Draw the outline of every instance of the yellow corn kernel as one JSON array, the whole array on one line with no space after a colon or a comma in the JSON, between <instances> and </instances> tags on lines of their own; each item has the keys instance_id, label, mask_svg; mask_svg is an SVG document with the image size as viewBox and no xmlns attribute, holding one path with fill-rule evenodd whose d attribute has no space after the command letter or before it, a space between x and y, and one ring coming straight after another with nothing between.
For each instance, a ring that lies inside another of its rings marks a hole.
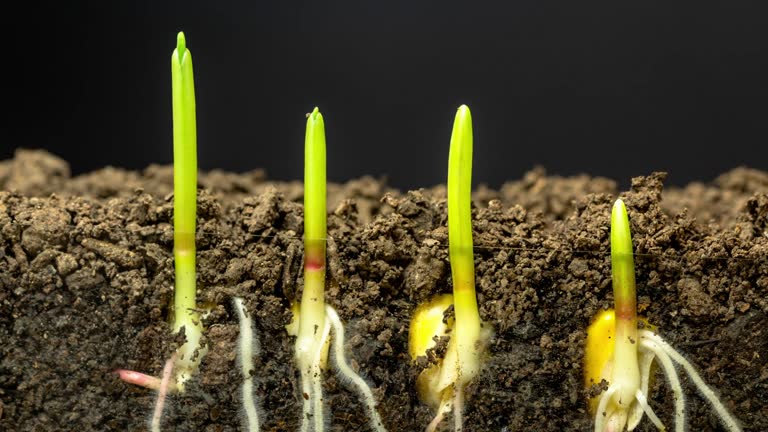
<instances>
[{"instance_id":1,"label":"yellow corn kernel","mask_svg":"<svg viewBox=\"0 0 768 432\"><path fill-rule=\"evenodd\" d=\"M453 296L450 294L443 294L435 297L429 301L420 305L415 311L409 327L409 352L413 361L420 356L425 356L428 349L433 348L436 344L434 337L440 337L448 335L453 325L453 317L444 322L444 313L453 303Z\"/></svg>"},{"instance_id":2,"label":"yellow corn kernel","mask_svg":"<svg viewBox=\"0 0 768 432\"><path fill-rule=\"evenodd\" d=\"M604 379L610 383L613 366L613 358L615 343L615 313L612 308L599 313L588 328L587 333L584 366L584 383L585 389L598 384ZM589 412L594 415L599 402L599 395L589 399ZM646 329L656 329L650 325L646 319L638 317L638 322L642 323Z\"/></svg>"},{"instance_id":3,"label":"yellow corn kernel","mask_svg":"<svg viewBox=\"0 0 768 432\"><path fill-rule=\"evenodd\" d=\"M453 303L453 296L449 294L441 294L418 306L409 325L409 353L413 361L420 356L425 356L427 351L436 345L435 338L449 335L454 325L454 318L444 320L444 313ZM441 389L437 388L443 361L441 359L437 364L432 365L422 371L417 379L417 390L420 400L435 409L446 396L445 391L452 391L452 387Z\"/></svg>"}]
</instances>

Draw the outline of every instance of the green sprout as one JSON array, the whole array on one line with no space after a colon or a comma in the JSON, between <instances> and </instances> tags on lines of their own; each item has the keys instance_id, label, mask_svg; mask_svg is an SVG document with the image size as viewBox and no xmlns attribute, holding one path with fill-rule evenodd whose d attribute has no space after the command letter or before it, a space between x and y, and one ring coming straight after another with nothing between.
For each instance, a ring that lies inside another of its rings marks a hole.
<instances>
[{"instance_id":1,"label":"green sprout","mask_svg":"<svg viewBox=\"0 0 768 432\"><path fill-rule=\"evenodd\" d=\"M304 204L305 226L304 240L305 246L304 279L305 283L300 308L299 334L296 343L298 359L309 362L301 366L308 366L311 361L311 354L322 349L324 343L321 339L322 331L317 330L325 328L325 303L324 299L326 260L326 151L324 124L322 115L316 107L307 120L305 143L305 183Z\"/></svg>"},{"instance_id":2,"label":"green sprout","mask_svg":"<svg viewBox=\"0 0 768 432\"><path fill-rule=\"evenodd\" d=\"M305 142L305 191L304 195L305 237L304 288L300 305L300 315L298 335L295 348L297 361L302 375L302 393L313 397L304 399L304 414L302 418L302 430L308 430L310 417L314 416L314 430L318 432L322 430L324 425L321 378L324 367L330 327L326 322L324 295L325 286L326 254L325 242L326 236L326 149L324 123L322 115L316 107L307 119Z\"/></svg>"},{"instance_id":3,"label":"green sprout","mask_svg":"<svg viewBox=\"0 0 768 432\"><path fill-rule=\"evenodd\" d=\"M172 73L173 122L174 138L174 242L175 278L173 332L184 330L186 341L178 350L178 358L176 364L176 384L181 391L185 382L196 373L201 359L205 354L206 348L201 346L202 326L196 303L196 253L195 240L197 197L197 160L196 137L195 96L191 53L186 48L186 42L183 32L178 32L177 46L172 55L171 65Z\"/></svg>"},{"instance_id":4,"label":"green sprout","mask_svg":"<svg viewBox=\"0 0 768 432\"><path fill-rule=\"evenodd\" d=\"M479 315L475 290L474 259L471 217L471 181L473 137L471 115L468 107L463 105L458 109L455 119L450 144L447 188L448 200L449 257L452 271L453 295L441 295L418 308L411 322L409 340L409 350L413 359L426 354L426 350L433 347L435 336L451 335L445 356L440 363L423 371L420 375L417 384L420 398L438 410L426 431L434 431L447 413L454 411L454 430L463 431L464 392L466 387L479 373L482 353L490 334L490 328L483 328ZM443 312L453 303L455 316L453 322L443 322Z\"/></svg>"},{"instance_id":5,"label":"green sprout","mask_svg":"<svg viewBox=\"0 0 768 432\"><path fill-rule=\"evenodd\" d=\"M623 202L619 199L614 206L611 217L610 239L611 244L612 280L616 318L615 331L614 367L613 382L616 386L616 392L613 399L619 403L619 407L626 407L634 399L640 383L637 349L638 334L637 321L636 292L632 243L628 215Z\"/></svg>"},{"instance_id":6,"label":"green sprout","mask_svg":"<svg viewBox=\"0 0 768 432\"><path fill-rule=\"evenodd\" d=\"M334 308L326 304L324 299L326 263L326 146L324 121L322 115L316 107L307 119L305 142L304 242L305 246L304 269L304 287L300 304L292 304L293 321L288 327L288 333L297 336L295 348L296 359L301 375L301 388L303 401L301 431L323 432L325 428L325 418L322 391L322 376L327 364L329 345L334 344L334 358L337 372L343 381L353 384L359 392L367 409L372 429L378 432L386 431L376 409L372 392L366 382L348 366L344 352L344 330L340 319ZM332 329L335 337L329 337Z\"/></svg>"},{"instance_id":7,"label":"green sprout","mask_svg":"<svg viewBox=\"0 0 768 432\"><path fill-rule=\"evenodd\" d=\"M174 248L175 268L174 313L172 327L173 333L183 331L186 340L166 363L161 379L138 372L121 369L116 371L123 381L159 391L154 412L150 422L150 429L154 432L159 432L162 413L167 394L172 390L183 391L184 385L198 370L200 361L207 351L207 346L201 346L202 326L196 303L196 249L195 245L197 184L196 125L194 84L191 54L187 48L183 31L177 34L177 46L171 57L174 154Z\"/></svg>"},{"instance_id":8,"label":"green sprout","mask_svg":"<svg viewBox=\"0 0 768 432\"><path fill-rule=\"evenodd\" d=\"M713 406L717 415L727 430L733 432L741 430L736 420L727 410L712 390L706 385L692 365L656 333L654 328L643 319L637 318L635 274L631 235L628 215L624 202L620 199L614 203L611 218L611 251L614 309L601 312L587 330L587 344L585 352L585 386L590 387L603 381L609 382L609 386L602 394L590 399L590 410L594 416L595 432L617 432L634 430L645 414L659 430L666 430L664 425L649 405L647 399L652 363L657 357L673 390L675 402L675 432L685 431L685 406L683 390L673 361L681 365L699 391ZM638 329L638 321L643 322L644 329Z\"/></svg>"}]
</instances>

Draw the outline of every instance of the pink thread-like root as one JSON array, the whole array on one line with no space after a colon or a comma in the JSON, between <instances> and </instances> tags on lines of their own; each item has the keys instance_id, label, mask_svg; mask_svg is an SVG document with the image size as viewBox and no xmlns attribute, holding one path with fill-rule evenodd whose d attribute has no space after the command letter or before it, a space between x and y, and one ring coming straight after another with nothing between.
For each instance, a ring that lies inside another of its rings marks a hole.
<instances>
[{"instance_id":1,"label":"pink thread-like root","mask_svg":"<svg viewBox=\"0 0 768 432\"><path fill-rule=\"evenodd\" d=\"M127 383L136 385L153 390L158 390L161 385L161 379L159 378L134 371L122 369L118 369L113 372L116 372L121 380Z\"/></svg>"}]
</instances>

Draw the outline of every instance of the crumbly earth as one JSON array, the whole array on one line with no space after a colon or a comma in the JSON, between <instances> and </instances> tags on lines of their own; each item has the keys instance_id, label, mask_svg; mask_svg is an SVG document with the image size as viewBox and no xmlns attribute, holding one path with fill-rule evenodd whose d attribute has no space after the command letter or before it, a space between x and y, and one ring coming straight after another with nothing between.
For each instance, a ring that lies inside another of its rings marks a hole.
<instances>
[{"instance_id":1,"label":"crumbly earth","mask_svg":"<svg viewBox=\"0 0 768 432\"><path fill-rule=\"evenodd\" d=\"M639 309L671 343L686 355L748 431L768 431L768 173L740 168L724 174L711 184L693 184L681 189L663 189L664 173L633 178L631 191L619 191L612 180L582 176L559 179L537 169L497 190L478 188L473 213L477 289L481 318L494 329L482 373L469 388L465 420L467 431L590 431L581 367L586 329L595 313L612 306L609 248L609 218L613 199L623 196L629 210L637 259ZM155 166L138 173L111 168L72 178L67 163L44 152L20 151L0 167L0 431L146 431L156 393L120 382L112 371L121 367L158 375L180 339L170 334L167 320L173 295L172 168ZM240 174L213 172L201 175L197 232L199 303L213 308L205 323L209 352L184 395L172 395L163 418L165 431L241 431L238 392L242 379L236 365L237 318L231 302L234 295L242 297L254 317L260 348L253 373L267 431L297 431L301 407L298 377L293 361L293 339L285 332L290 301L300 295L302 284L302 183L269 183L261 171ZM400 193L369 177L341 185L329 185L328 302L338 310L347 330L346 353L373 388L385 424L389 431L420 431L433 415L418 399L413 383L425 362L411 363L407 348L409 318L418 303L451 290L444 187ZM365 412L355 392L328 371L323 385L332 431L368 431ZM690 431L722 431L709 406L684 377ZM649 398L658 415L671 426L673 397L659 370ZM646 418L638 430L655 430Z\"/></svg>"}]
</instances>

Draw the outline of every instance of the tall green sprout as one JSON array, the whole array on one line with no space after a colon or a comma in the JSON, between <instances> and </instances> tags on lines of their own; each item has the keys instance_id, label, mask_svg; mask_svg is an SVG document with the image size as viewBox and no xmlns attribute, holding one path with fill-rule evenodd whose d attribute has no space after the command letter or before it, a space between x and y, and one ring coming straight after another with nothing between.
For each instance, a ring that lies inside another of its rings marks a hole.
<instances>
[{"instance_id":1,"label":"tall green sprout","mask_svg":"<svg viewBox=\"0 0 768 432\"><path fill-rule=\"evenodd\" d=\"M323 432L326 424L322 386L323 372L326 366L328 351L331 345L335 347L333 360L341 380L355 387L368 413L371 429L377 432L386 432L376 408L376 402L370 387L348 364L344 350L344 327L333 306L325 304L324 296L326 260L326 148L324 120L316 107L307 119L305 142L304 239L305 243L304 288L300 305L292 304L293 320L287 328L289 334L297 336L295 348L296 360L301 373L302 409L301 432Z\"/></svg>"},{"instance_id":2,"label":"tall green sprout","mask_svg":"<svg viewBox=\"0 0 768 432\"><path fill-rule=\"evenodd\" d=\"M619 199L614 204L611 216L611 245L612 279L616 319L615 332L614 370L613 381L619 388L614 398L621 405L623 400L626 408L633 400L640 383L640 377L638 361L638 338L635 276L632 243L629 221L627 211L623 201Z\"/></svg>"},{"instance_id":3,"label":"tall green sprout","mask_svg":"<svg viewBox=\"0 0 768 432\"><path fill-rule=\"evenodd\" d=\"M298 353L319 349L319 338L325 325L325 303L324 298L326 255L326 150L324 121L322 115L316 107L307 119L305 142L305 181L304 204L305 230L304 234L305 254L304 273L305 283L300 308L299 334L297 342Z\"/></svg>"},{"instance_id":4,"label":"tall green sprout","mask_svg":"<svg viewBox=\"0 0 768 432\"><path fill-rule=\"evenodd\" d=\"M454 414L457 431L462 429L463 392L465 386L479 373L480 357L480 330L481 324L477 304L475 287L471 208L472 157L473 146L472 119L468 106L462 105L457 112L451 137L447 186L448 194L448 212L449 254L452 273L455 318L454 335L457 350L448 352L444 363L451 369L455 363L457 376L452 377L454 388ZM451 358L451 352L455 352L456 359Z\"/></svg>"},{"instance_id":5,"label":"tall green sprout","mask_svg":"<svg viewBox=\"0 0 768 432\"><path fill-rule=\"evenodd\" d=\"M304 285L298 319L298 332L295 349L296 359L301 372L302 390L304 397L301 431L309 431L309 417L313 418L313 432L322 432L324 424L322 389L322 376L329 339L330 325L326 318L326 308L324 298L326 257L326 150L324 120L316 107L307 119L305 142L305 170L304 215L305 227L304 240L305 244Z\"/></svg>"},{"instance_id":6,"label":"tall green sprout","mask_svg":"<svg viewBox=\"0 0 768 432\"><path fill-rule=\"evenodd\" d=\"M183 32L179 32L177 38L177 47L173 52L171 61L172 79L174 156L174 239L175 281L173 331L178 333L183 327L186 341L178 350L177 371L177 385L181 387L186 380L197 371L200 359L205 352L199 351L202 334L202 326L199 315L196 311L196 249L195 245L197 180L196 117L192 56L187 48Z\"/></svg>"},{"instance_id":7,"label":"tall green sprout","mask_svg":"<svg viewBox=\"0 0 768 432\"><path fill-rule=\"evenodd\" d=\"M471 212L472 151L473 144L472 121L469 108L463 104L456 113L450 144L447 190L449 245L449 255L452 272L453 295L440 295L421 305L416 310L409 326L409 352L412 359L427 355L426 351L435 346L434 339L450 334L450 340L444 357L441 362L423 370L417 380L417 389L421 400L437 409L436 415L427 427L428 432L436 430L446 414L453 411L455 431L460 431L463 427L464 392L466 387L479 373L482 351L491 333L490 329L482 329L476 297ZM455 319L443 320L444 312L452 303L454 307Z\"/></svg>"},{"instance_id":8,"label":"tall green sprout","mask_svg":"<svg viewBox=\"0 0 768 432\"><path fill-rule=\"evenodd\" d=\"M457 111L450 144L447 187L448 193L448 212L449 254L452 273L455 320L454 336L456 340L457 348L456 352L457 384L465 385L477 375L479 366L479 351L476 347L480 338L480 319L477 304L475 288L473 245L471 217L471 192L473 139L471 114L467 106L463 105ZM453 364L451 359L446 358L449 365Z\"/></svg>"}]
</instances>

